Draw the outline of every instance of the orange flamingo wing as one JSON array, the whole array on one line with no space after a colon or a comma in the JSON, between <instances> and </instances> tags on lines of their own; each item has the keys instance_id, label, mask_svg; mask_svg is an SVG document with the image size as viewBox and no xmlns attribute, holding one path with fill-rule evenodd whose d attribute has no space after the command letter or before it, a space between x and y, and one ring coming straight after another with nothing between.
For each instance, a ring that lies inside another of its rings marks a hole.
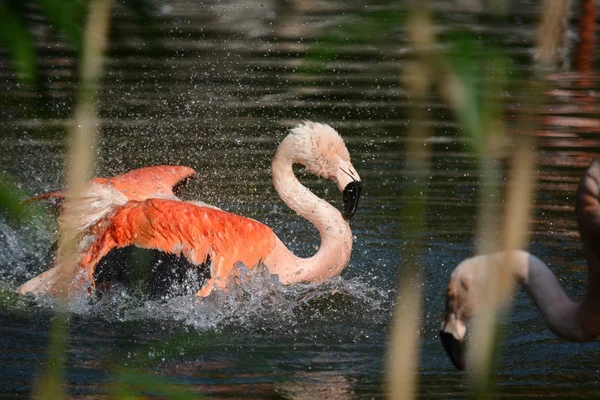
<instances>
[{"instance_id":1,"label":"orange flamingo wing","mask_svg":"<svg viewBox=\"0 0 600 400\"><path fill-rule=\"evenodd\" d=\"M110 178L95 178L94 182L111 185L132 200L144 200L153 197L170 197L174 196L173 189L177 184L197 174L192 168L181 166L160 165L141 168Z\"/></svg>"},{"instance_id":2,"label":"orange flamingo wing","mask_svg":"<svg viewBox=\"0 0 600 400\"><path fill-rule=\"evenodd\" d=\"M105 226L104 230L83 254L80 260L80 278L76 280L74 289L84 286L87 281L94 286L94 272L97 265L111 250L133 245L142 248L155 249L172 254L186 257L192 264L200 265L210 259L210 269L211 277L198 294L202 296L208 295L214 288L221 289L225 288L233 271L235 262L241 262L252 269L271 252L275 245L275 235L270 228L256 221L216 209L198 206L193 204L175 200L159 199L149 199L141 202L130 201L109 218L99 222L98 226Z\"/></svg>"},{"instance_id":3,"label":"orange flamingo wing","mask_svg":"<svg viewBox=\"0 0 600 400\"><path fill-rule=\"evenodd\" d=\"M96 178L91 181L98 184L106 184L110 185L121 192L129 199L139 201L154 197L174 197L173 188L178 184L192 177L196 174L195 170L189 167L181 166L160 165L141 168L110 178ZM53 192L47 193L25 200L23 204L35 201L51 199L57 201L62 201L66 194L65 189Z\"/></svg>"}]
</instances>

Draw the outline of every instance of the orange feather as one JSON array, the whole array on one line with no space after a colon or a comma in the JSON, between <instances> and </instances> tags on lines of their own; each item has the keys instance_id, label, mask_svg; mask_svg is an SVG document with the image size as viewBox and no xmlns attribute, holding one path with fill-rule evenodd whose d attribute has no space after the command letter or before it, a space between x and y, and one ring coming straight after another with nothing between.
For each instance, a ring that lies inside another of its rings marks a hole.
<instances>
[{"instance_id":1,"label":"orange feather","mask_svg":"<svg viewBox=\"0 0 600 400\"><path fill-rule=\"evenodd\" d=\"M202 265L210 257L211 278L198 294L206 297L214 288L223 289L228 283L236 262L241 262L250 268L254 267L272 251L275 245L275 235L270 228L254 220L215 209L197 206L193 204L174 200L156 199L149 199L141 202L130 201L105 221L99 221L98 226L106 225L105 229L83 254L80 263L80 270L84 273L73 289L83 286L87 282L94 286L94 273L97 263L112 250L132 245L143 248L160 250L167 253L185 257L194 265Z\"/></svg>"},{"instance_id":2,"label":"orange feather","mask_svg":"<svg viewBox=\"0 0 600 400\"><path fill-rule=\"evenodd\" d=\"M93 182L110 184L111 185L132 200L144 200L152 197L163 196L174 196L172 189L176 184L185 179L193 176L197 173L191 168L183 166L174 166L163 165L140 168L112 178L95 178Z\"/></svg>"},{"instance_id":3,"label":"orange feather","mask_svg":"<svg viewBox=\"0 0 600 400\"><path fill-rule=\"evenodd\" d=\"M96 178L91 181L98 184L106 184L111 186L123 193L128 199L141 201L152 197L169 196L174 196L173 187L188 178L193 177L196 173L194 169L183 166L160 165L140 168L111 178ZM53 192L46 193L26 200L22 203L24 204L35 201L50 199L62 200L66 192L63 190Z\"/></svg>"}]
</instances>

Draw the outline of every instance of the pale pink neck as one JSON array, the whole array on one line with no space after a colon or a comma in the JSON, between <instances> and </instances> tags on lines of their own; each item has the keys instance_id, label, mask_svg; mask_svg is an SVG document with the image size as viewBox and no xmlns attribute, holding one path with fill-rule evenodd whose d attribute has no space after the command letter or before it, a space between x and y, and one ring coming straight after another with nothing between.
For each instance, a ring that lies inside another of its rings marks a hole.
<instances>
[{"instance_id":1,"label":"pale pink neck","mask_svg":"<svg viewBox=\"0 0 600 400\"><path fill-rule=\"evenodd\" d=\"M595 292L588 287L588 293L581 303L577 303L571 300L561 287L556 277L543 262L536 257L524 251L519 251L513 258L513 268L518 280L527 291L538 308L548 326L558 335L572 341L583 341L592 340L600 334L600 308L598 302L591 293Z\"/></svg>"},{"instance_id":2,"label":"pale pink neck","mask_svg":"<svg viewBox=\"0 0 600 400\"><path fill-rule=\"evenodd\" d=\"M349 226L337 209L315 195L298 181L294 174L292 166L294 162L292 142L285 139L279 147L272 164L273 184L280 197L290 208L309 221L317 228L320 234L321 242L318 252L310 258L302 258L295 256L278 238L273 251L264 261L271 273L279 275L280 281L285 284L301 282L317 282L336 276L345 268L349 261L352 247L352 234Z\"/></svg>"}]
</instances>

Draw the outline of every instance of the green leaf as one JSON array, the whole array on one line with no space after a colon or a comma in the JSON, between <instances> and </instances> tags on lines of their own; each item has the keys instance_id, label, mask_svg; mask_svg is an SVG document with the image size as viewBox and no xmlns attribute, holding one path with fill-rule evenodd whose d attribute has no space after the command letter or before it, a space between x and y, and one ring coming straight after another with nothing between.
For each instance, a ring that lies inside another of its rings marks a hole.
<instances>
[{"instance_id":1,"label":"green leaf","mask_svg":"<svg viewBox=\"0 0 600 400\"><path fill-rule=\"evenodd\" d=\"M332 26L326 30L322 38L310 47L306 57L308 63L303 69L305 72L316 73L320 71L327 62L335 60L338 55L338 48L343 45L348 44L355 44L381 42L388 38L394 29L401 28L406 18L406 14L401 12L389 10L376 10L354 15L347 16L342 23Z\"/></svg>"},{"instance_id":2,"label":"green leaf","mask_svg":"<svg viewBox=\"0 0 600 400\"><path fill-rule=\"evenodd\" d=\"M83 16L85 9L85 4L80 0L39 0L38 3L44 10L49 20L54 27L65 35L70 44L77 49L81 49L82 37Z\"/></svg>"},{"instance_id":3,"label":"green leaf","mask_svg":"<svg viewBox=\"0 0 600 400\"><path fill-rule=\"evenodd\" d=\"M197 394L193 394L180 385L175 384L166 378L158 375L138 372L128 369L123 369L115 372L114 379L110 386L111 395L115 398L120 399L131 399L146 398L144 395L148 394L154 396L165 396L171 399L185 400L198 398Z\"/></svg>"},{"instance_id":4,"label":"green leaf","mask_svg":"<svg viewBox=\"0 0 600 400\"><path fill-rule=\"evenodd\" d=\"M0 174L0 208L13 217L22 220L29 219L31 216L30 209L25 207L21 203L21 199L24 197L21 191L12 181L9 177L1 173Z\"/></svg>"},{"instance_id":5,"label":"green leaf","mask_svg":"<svg viewBox=\"0 0 600 400\"><path fill-rule=\"evenodd\" d=\"M162 51L162 43L157 39L161 36L160 24L152 10L156 8L156 3L152 0L121 0L121 3L132 11L136 19L135 21L141 29L141 36L154 51Z\"/></svg>"},{"instance_id":6,"label":"green leaf","mask_svg":"<svg viewBox=\"0 0 600 400\"><path fill-rule=\"evenodd\" d=\"M11 53L11 59L19 80L24 83L33 85L37 82L38 74L36 55L33 38L25 27L25 23L10 9L3 5L0 5L0 39Z\"/></svg>"},{"instance_id":7,"label":"green leaf","mask_svg":"<svg viewBox=\"0 0 600 400\"><path fill-rule=\"evenodd\" d=\"M483 77L483 68L479 57L481 54L479 44L470 35L462 34L457 34L450 38L446 43L450 45L450 49L446 55L447 61L462 84L461 99L457 99L455 111L465 134L470 138L477 151L481 151L482 147L482 137L483 133L481 119L481 105L482 91L481 84Z\"/></svg>"},{"instance_id":8,"label":"green leaf","mask_svg":"<svg viewBox=\"0 0 600 400\"><path fill-rule=\"evenodd\" d=\"M455 93L451 103L465 135L469 140L473 151L481 155L485 150L485 145L490 139L487 135L497 133L497 129L492 129L493 123L502 119L503 110L502 99L502 92L510 85L508 72L513 66L510 59L496 46L476 35L465 32L457 32L445 37L444 44L449 49L440 55L460 84L460 90Z\"/></svg>"},{"instance_id":9,"label":"green leaf","mask_svg":"<svg viewBox=\"0 0 600 400\"><path fill-rule=\"evenodd\" d=\"M34 390L35 394L34 397L42 400L65 399L66 395L64 384L66 355L69 332L69 324L68 317L65 313L57 312L52 322L49 338L48 355L45 369L35 386Z\"/></svg>"}]
</instances>

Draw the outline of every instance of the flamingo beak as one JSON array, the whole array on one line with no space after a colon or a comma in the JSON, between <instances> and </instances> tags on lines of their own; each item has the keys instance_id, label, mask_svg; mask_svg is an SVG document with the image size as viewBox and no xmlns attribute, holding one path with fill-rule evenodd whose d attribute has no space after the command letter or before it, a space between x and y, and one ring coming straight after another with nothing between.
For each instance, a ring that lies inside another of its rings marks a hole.
<instances>
[{"instance_id":1,"label":"flamingo beak","mask_svg":"<svg viewBox=\"0 0 600 400\"><path fill-rule=\"evenodd\" d=\"M344 218L347 222L352 218L355 213L358 206L362 185L360 181L354 180L347 184L343 191L344 211Z\"/></svg>"},{"instance_id":2,"label":"flamingo beak","mask_svg":"<svg viewBox=\"0 0 600 400\"><path fill-rule=\"evenodd\" d=\"M339 189L343 194L344 209L343 216L346 221L350 220L356 212L358 205L362 187L362 183L358 174L352 165L349 161L341 161L340 159L337 175L332 179L336 182Z\"/></svg>"},{"instance_id":3,"label":"flamingo beak","mask_svg":"<svg viewBox=\"0 0 600 400\"><path fill-rule=\"evenodd\" d=\"M453 365L459 370L464 370L466 365L465 358L465 347L464 338L466 331L466 327L464 323L458 319L454 313L446 312L444 316L444 321L442 325L442 329L440 332L440 340Z\"/></svg>"}]
</instances>

